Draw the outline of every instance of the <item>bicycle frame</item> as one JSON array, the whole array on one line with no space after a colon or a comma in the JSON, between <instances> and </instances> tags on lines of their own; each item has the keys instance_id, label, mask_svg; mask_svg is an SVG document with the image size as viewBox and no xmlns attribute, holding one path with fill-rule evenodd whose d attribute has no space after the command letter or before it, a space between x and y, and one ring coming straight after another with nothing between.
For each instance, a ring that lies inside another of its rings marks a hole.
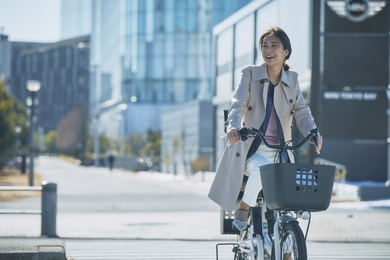
<instances>
[{"instance_id":1,"label":"bicycle frame","mask_svg":"<svg viewBox=\"0 0 390 260\"><path fill-rule=\"evenodd\" d=\"M276 210L277 214L276 218L273 222L273 240L268 231L268 220L266 216L267 207L263 197L261 197L257 202L257 207L261 207L261 234L256 234L254 229L256 221L260 221L255 218L252 209L248 221L249 227L240 234L237 243L227 243L217 244L217 260L218 258L218 246L227 244L234 245L233 252L235 252L235 259L252 259L256 260L271 259L273 253L274 259L278 260L282 259L281 237L280 236L284 224L293 222L297 222L299 228L299 224L297 218L301 218L305 220L309 220L306 232L305 241L309 228L311 215L309 211L295 211ZM299 148L311 138L317 146L316 138L315 138L318 133L317 129L313 130L302 140L298 144L289 146L285 144L277 145L269 145L264 136L259 130L251 128L243 128L239 130L239 135L243 141L250 137L255 137L257 134L268 147L280 150L279 155L279 159L281 162L281 153L288 150L294 150ZM295 216L293 218L293 212L294 212ZM304 245L305 251L306 249L306 245ZM243 254L246 257L242 257Z\"/></svg>"},{"instance_id":2,"label":"bicycle frame","mask_svg":"<svg viewBox=\"0 0 390 260\"><path fill-rule=\"evenodd\" d=\"M274 211L277 213L277 217L273 224L273 240L268 231L268 220L265 215L267 209L265 201L261 198L256 207L261 207L261 219L262 235L255 234L254 230L255 222L260 220L255 218L252 211L248 219L249 227L240 234L236 243L223 243L217 244L217 260L218 260L218 246L225 245L234 245L233 251L235 254L235 259L251 259L256 260L271 259L273 254L274 259L282 259L281 249L280 247L281 241L280 234L283 223L294 222L298 223L297 218L299 217L306 220L308 220L298 212L293 211ZM292 212L294 212L297 217L292 217Z\"/></svg>"}]
</instances>

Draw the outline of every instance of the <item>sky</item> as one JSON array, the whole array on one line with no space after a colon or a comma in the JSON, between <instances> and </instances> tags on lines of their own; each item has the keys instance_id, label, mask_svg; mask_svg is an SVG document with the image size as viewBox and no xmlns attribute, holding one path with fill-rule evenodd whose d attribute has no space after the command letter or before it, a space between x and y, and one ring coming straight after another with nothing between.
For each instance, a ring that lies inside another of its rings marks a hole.
<instances>
[{"instance_id":1,"label":"sky","mask_svg":"<svg viewBox=\"0 0 390 260\"><path fill-rule=\"evenodd\" d=\"M0 0L0 31L2 27L5 34L9 36L9 41L22 41L49 42L58 41L60 38L60 0Z\"/></svg>"}]
</instances>

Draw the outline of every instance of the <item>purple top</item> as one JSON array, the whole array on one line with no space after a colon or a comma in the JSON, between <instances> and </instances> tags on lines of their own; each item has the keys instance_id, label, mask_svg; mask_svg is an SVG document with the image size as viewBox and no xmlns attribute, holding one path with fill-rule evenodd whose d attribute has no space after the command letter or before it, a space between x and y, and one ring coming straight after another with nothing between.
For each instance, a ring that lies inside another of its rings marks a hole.
<instances>
[{"instance_id":1,"label":"purple top","mask_svg":"<svg viewBox=\"0 0 390 260\"><path fill-rule=\"evenodd\" d=\"M276 119L275 115L276 115L274 106L273 105L269 121L265 135L265 137L268 143L272 145L278 145L279 143L279 142Z\"/></svg>"}]
</instances>

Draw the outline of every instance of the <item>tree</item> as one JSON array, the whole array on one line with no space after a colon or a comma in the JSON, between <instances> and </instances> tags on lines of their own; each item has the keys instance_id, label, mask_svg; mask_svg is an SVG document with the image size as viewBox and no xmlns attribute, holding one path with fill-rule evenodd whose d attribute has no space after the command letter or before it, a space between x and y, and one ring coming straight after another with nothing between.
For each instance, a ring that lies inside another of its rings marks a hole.
<instances>
[{"instance_id":1,"label":"tree","mask_svg":"<svg viewBox=\"0 0 390 260\"><path fill-rule=\"evenodd\" d=\"M56 131L52 130L47 133L44 139L46 147L46 152L51 153L55 153L57 152L56 143Z\"/></svg>"},{"instance_id":2,"label":"tree","mask_svg":"<svg viewBox=\"0 0 390 260\"><path fill-rule=\"evenodd\" d=\"M154 165L159 165L160 163L161 149L161 135L159 131L155 132L154 132L150 129L148 129L144 146L141 151L141 153L140 153L142 157L149 157L152 161Z\"/></svg>"},{"instance_id":3,"label":"tree","mask_svg":"<svg viewBox=\"0 0 390 260\"><path fill-rule=\"evenodd\" d=\"M209 170L209 160L207 158L203 157L199 157L197 158L191 162L191 168L193 173L195 173L201 171L205 171Z\"/></svg>"},{"instance_id":4,"label":"tree","mask_svg":"<svg viewBox=\"0 0 390 260\"><path fill-rule=\"evenodd\" d=\"M99 148L100 152L99 157L100 163L103 164L104 162L104 154L114 147L114 145L112 140L107 136L104 133L99 135ZM95 140L93 135L89 135L86 142L85 156L82 159L82 163L85 165L92 165L95 157L94 150L94 140Z\"/></svg>"},{"instance_id":5,"label":"tree","mask_svg":"<svg viewBox=\"0 0 390 260\"><path fill-rule=\"evenodd\" d=\"M85 146L85 141L87 133L87 109L85 105L79 105L71 110L61 121L58 125L57 130L56 145L59 152L72 155L77 157L82 154Z\"/></svg>"},{"instance_id":6,"label":"tree","mask_svg":"<svg viewBox=\"0 0 390 260\"><path fill-rule=\"evenodd\" d=\"M143 134L137 134L127 138L125 142L125 153L130 154L136 155L137 156L141 156L141 151L143 148L145 144L145 141L142 135Z\"/></svg>"},{"instance_id":7,"label":"tree","mask_svg":"<svg viewBox=\"0 0 390 260\"><path fill-rule=\"evenodd\" d=\"M16 151L16 144L18 139L22 149L26 147L28 138L28 130L27 126L28 118L26 110L18 101L7 92L4 82L0 80L0 170L4 165L8 159L15 155ZM18 134L15 130L18 126L21 131Z\"/></svg>"}]
</instances>

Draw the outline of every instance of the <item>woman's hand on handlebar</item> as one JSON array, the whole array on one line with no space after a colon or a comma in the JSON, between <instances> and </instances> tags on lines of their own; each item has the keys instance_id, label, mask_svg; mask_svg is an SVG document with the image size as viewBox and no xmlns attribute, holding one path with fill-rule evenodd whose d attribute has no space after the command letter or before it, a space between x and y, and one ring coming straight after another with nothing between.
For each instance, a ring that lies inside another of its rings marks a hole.
<instances>
[{"instance_id":1,"label":"woman's hand on handlebar","mask_svg":"<svg viewBox=\"0 0 390 260\"><path fill-rule=\"evenodd\" d=\"M227 137L230 143L232 144L236 144L239 139L240 138L238 134L238 130L235 128L231 128L227 134Z\"/></svg>"},{"instance_id":2,"label":"woman's hand on handlebar","mask_svg":"<svg viewBox=\"0 0 390 260\"><path fill-rule=\"evenodd\" d=\"M322 136L318 133L316 137L315 137L317 140L317 145L314 143L316 142L310 141L311 144L315 145L315 150L317 154L320 154L320 149L321 151L323 141Z\"/></svg>"}]
</instances>

